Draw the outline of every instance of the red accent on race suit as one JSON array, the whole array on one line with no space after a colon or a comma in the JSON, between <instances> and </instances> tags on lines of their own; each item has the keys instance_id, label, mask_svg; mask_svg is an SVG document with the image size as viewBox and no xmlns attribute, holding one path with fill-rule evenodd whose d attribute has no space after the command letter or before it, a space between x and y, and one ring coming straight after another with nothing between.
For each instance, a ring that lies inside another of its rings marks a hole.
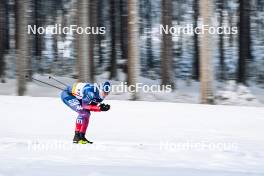
<instances>
[{"instance_id":1,"label":"red accent on race suit","mask_svg":"<svg viewBox=\"0 0 264 176\"><path fill-rule=\"evenodd\" d=\"M78 120L76 120L76 124L75 131L79 132L82 126L82 123L78 122Z\"/></svg>"},{"instance_id":2,"label":"red accent on race suit","mask_svg":"<svg viewBox=\"0 0 264 176\"><path fill-rule=\"evenodd\" d=\"M76 132L80 132L85 133L89 123L89 116L85 116L81 118L78 117L76 121L76 125L75 130Z\"/></svg>"},{"instance_id":3,"label":"red accent on race suit","mask_svg":"<svg viewBox=\"0 0 264 176\"><path fill-rule=\"evenodd\" d=\"M86 106L82 107L89 110L91 111L98 112L100 112L101 111L100 107L96 105L88 105Z\"/></svg>"}]
</instances>

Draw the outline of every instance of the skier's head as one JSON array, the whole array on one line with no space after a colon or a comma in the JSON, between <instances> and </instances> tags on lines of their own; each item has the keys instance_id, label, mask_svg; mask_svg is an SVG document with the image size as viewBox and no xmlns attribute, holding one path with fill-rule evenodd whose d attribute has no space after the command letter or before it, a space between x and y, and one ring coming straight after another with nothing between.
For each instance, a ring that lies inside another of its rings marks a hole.
<instances>
[{"instance_id":1,"label":"skier's head","mask_svg":"<svg viewBox=\"0 0 264 176\"><path fill-rule=\"evenodd\" d=\"M103 99L104 98L109 95L109 94L111 90L111 85L109 81L105 81L102 85L100 89L100 95Z\"/></svg>"}]
</instances>

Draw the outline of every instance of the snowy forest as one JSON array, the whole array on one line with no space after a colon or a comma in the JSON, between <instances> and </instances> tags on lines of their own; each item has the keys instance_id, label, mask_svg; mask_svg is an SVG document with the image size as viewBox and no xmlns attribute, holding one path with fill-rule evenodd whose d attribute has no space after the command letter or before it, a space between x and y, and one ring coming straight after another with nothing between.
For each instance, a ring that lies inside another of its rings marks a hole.
<instances>
[{"instance_id":1,"label":"snowy forest","mask_svg":"<svg viewBox=\"0 0 264 176\"><path fill-rule=\"evenodd\" d=\"M174 92L167 94L146 94L134 93L133 95L117 94L112 95L112 99L122 99L147 100L214 104L263 105L264 99L264 1L260 0L143 0L24 0L0 0L0 94L11 95L56 96L57 94L50 93L53 89L48 87L44 90L45 85L37 84L32 80L25 77L27 75L45 79L48 75L52 75L67 83L76 81L93 82L109 80L115 83L125 80L130 86L140 82L147 84L171 85ZM160 34L160 25L177 26L191 25L194 27L198 26L201 20L213 26L237 27L238 33L214 34L208 34L200 35L195 33L190 35L182 34ZM77 25L94 27L94 35L60 34L28 34L28 25L34 25L38 27L54 26L56 24L63 26ZM104 27L105 34L98 34L98 27Z\"/></svg>"}]
</instances>

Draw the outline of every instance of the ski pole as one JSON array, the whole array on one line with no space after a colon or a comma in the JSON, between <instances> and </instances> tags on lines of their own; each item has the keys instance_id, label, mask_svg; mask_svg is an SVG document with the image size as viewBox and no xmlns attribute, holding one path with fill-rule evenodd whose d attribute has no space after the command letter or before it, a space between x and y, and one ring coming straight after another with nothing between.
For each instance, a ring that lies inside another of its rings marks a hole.
<instances>
[{"instance_id":1,"label":"ski pole","mask_svg":"<svg viewBox=\"0 0 264 176\"><path fill-rule=\"evenodd\" d=\"M51 79L57 82L58 83L60 83L62 85L68 87L66 86L69 86L64 83L55 78L56 77L49 76L49 79Z\"/></svg>"},{"instance_id":2,"label":"ski pole","mask_svg":"<svg viewBox=\"0 0 264 176\"><path fill-rule=\"evenodd\" d=\"M63 88L56 86L52 84L48 83L44 81L39 80L33 77L30 78L33 80L39 82L43 84L48 85L54 88L56 88L60 90L65 90ZM29 76L27 75L24 77L29 78Z\"/></svg>"}]
</instances>

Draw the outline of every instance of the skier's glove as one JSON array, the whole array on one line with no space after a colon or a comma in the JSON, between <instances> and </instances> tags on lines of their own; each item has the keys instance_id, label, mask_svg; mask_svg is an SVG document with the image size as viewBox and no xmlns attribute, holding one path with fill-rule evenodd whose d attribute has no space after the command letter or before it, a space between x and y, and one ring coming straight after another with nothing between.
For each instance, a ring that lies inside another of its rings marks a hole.
<instances>
[{"instance_id":1,"label":"skier's glove","mask_svg":"<svg viewBox=\"0 0 264 176\"><path fill-rule=\"evenodd\" d=\"M100 110L103 111L108 111L110 109L110 105L102 103L101 105L100 103Z\"/></svg>"}]
</instances>

